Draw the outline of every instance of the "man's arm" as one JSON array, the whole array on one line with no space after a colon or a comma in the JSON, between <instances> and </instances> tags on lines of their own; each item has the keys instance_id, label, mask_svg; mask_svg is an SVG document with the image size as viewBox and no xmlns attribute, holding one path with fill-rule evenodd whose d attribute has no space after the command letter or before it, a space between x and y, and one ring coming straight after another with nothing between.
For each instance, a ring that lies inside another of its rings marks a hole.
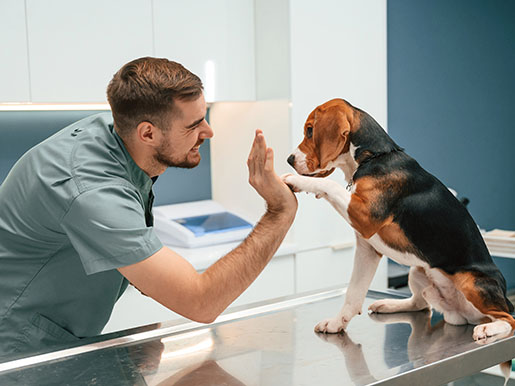
<instances>
[{"instance_id":1,"label":"man's arm","mask_svg":"<svg viewBox=\"0 0 515 386\"><path fill-rule=\"evenodd\" d=\"M294 219L297 207L297 202L295 196L276 174L273 168L273 151L267 148L262 133L257 131L248 162L249 174L249 182L265 200L267 204L267 211L247 238L239 246L215 263L200 275L191 264L170 249L166 247L141 262L118 269L134 286L144 293L168 308L190 319L209 324L238 297L256 278L273 256L284 238Z\"/></svg>"}]
</instances>

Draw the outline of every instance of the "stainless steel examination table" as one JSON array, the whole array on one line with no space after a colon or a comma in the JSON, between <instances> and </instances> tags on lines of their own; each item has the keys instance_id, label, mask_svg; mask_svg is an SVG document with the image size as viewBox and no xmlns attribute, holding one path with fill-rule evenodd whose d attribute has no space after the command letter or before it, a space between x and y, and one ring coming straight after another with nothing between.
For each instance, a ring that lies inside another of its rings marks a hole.
<instances>
[{"instance_id":1,"label":"stainless steel examination table","mask_svg":"<svg viewBox=\"0 0 515 386\"><path fill-rule=\"evenodd\" d=\"M345 334L331 335L316 334L313 329L319 320L335 315L343 303L345 287L289 297L232 309L220 316L216 323L207 326L187 321L163 323L99 337L83 345L0 364L0 385L64 385L68 384L105 385L352 385L382 384L394 385L439 385L476 372L515 357L515 339L513 335L494 342L475 343L472 338L473 326L453 326L443 322L439 313L421 312L382 315L365 313L353 319ZM402 297L398 293L369 291L363 310L376 299L388 297Z\"/></svg>"}]
</instances>

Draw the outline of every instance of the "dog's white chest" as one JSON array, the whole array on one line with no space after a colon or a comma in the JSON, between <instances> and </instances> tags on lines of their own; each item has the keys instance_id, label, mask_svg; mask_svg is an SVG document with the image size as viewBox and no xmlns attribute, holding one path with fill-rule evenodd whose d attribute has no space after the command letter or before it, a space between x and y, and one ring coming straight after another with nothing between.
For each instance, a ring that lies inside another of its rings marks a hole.
<instances>
[{"instance_id":1,"label":"dog's white chest","mask_svg":"<svg viewBox=\"0 0 515 386\"><path fill-rule=\"evenodd\" d=\"M388 246L381 238L377 233L368 239L368 241L376 251L390 258L396 262L400 264L410 266L414 266L429 267L428 264L413 254L396 250Z\"/></svg>"}]
</instances>

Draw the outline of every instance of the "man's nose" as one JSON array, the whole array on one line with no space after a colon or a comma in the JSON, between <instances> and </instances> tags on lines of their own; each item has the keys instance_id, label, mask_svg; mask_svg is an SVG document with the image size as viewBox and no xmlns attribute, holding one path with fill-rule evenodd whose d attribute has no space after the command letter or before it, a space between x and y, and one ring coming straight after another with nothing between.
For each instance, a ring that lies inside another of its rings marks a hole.
<instances>
[{"instance_id":1,"label":"man's nose","mask_svg":"<svg viewBox=\"0 0 515 386\"><path fill-rule=\"evenodd\" d=\"M214 134L213 130L212 129L209 124L208 125L206 121L206 125L205 129L200 135L201 138L203 139L208 138L212 138Z\"/></svg>"},{"instance_id":2,"label":"man's nose","mask_svg":"<svg viewBox=\"0 0 515 386\"><path fill-rule=\"evenodd\" d=\"M289 164L293 167L294 167L295 159L295 157L292 153L287 159L288 164Z\"/></svg>"}]
</instances>

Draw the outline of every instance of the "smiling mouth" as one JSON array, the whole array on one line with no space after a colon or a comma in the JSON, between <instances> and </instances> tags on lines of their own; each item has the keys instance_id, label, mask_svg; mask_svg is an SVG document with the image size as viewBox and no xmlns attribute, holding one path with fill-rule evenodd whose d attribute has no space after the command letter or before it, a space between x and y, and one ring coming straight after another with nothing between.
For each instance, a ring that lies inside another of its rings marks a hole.
<instances>
[{"instance_id":1,"label":"smiling mouth","mask_svg":"<svg viewBox=\"0 0 515 386\"><path fill-rule=\"evenodd\" d=\"M198 152L200 147L203 143L205 141L201 140L203 141L198 142L195 147L192 148L191 151Z\"/></svg>"},{"instance_id":2,"label":"smiling mouth","mask_svg":"<svg viewBox=\"0 0 515 386\"><path fill-rule=\"evenodd\" d=\"M194 151L199 151L199 149L202 144L201 142L200 144L198 144L190 150Z\"/></svg>"}]
</instances>

